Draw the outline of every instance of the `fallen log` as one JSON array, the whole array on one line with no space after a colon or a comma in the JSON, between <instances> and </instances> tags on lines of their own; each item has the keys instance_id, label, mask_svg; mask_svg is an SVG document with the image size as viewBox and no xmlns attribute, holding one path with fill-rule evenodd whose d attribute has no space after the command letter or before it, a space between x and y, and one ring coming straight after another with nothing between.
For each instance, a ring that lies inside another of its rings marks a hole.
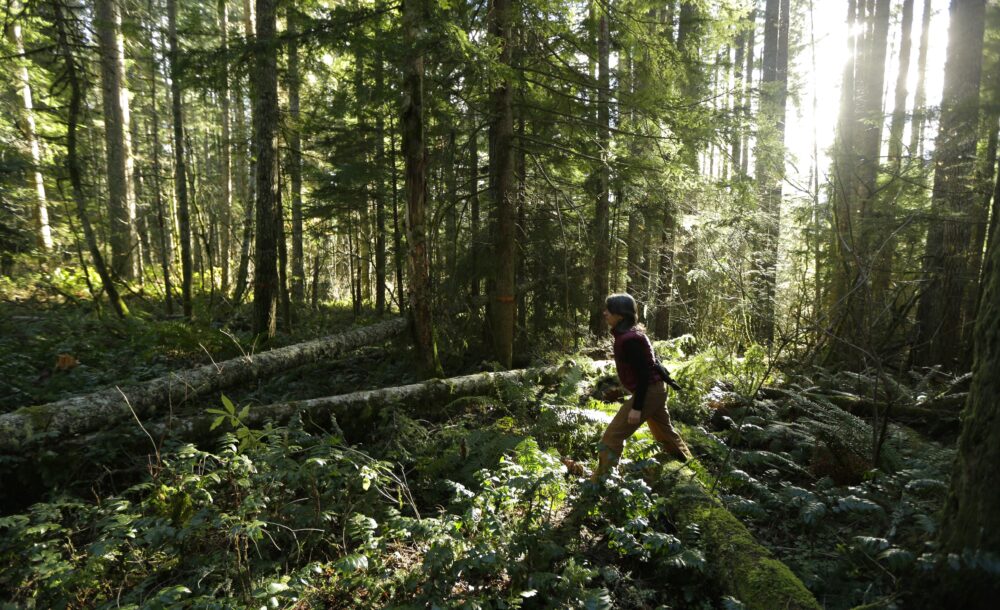
<instances>
[{"instance_id":1,"label":"fallen log","mask_svg":"<svg viewBox=\"0 0 1000 610\"><path fill-rule=\"evenodd\" d=\"M824 400L856 415L866 416L883 415L888 408L890 419L905 421L914 421L940 418L957 420L968 396L965 392L938 396L917 404L889 404L881 400L876 400L847 393L836 393L812 391L798 391L784 388L764 387L759 390L758 395L766 399L782 399L800 396L813 400Z\"/></svg>"},{"instance_id":2,"label":"fallen log","mask_svg":"<svg viewBox=\"0 0 1000 610\"><path fill-rule=\"evenodd\" d=\"M796 575L767 549L758 543L748 529L713 496L705 489L691 469L677 462L669 462L663 465L664 476L655 482L654 489L666 498L679 530L689 525L698 525L706 552L706 557L712 576L732 595L738 599L750 610L819 610L821 606Z\"/></svg>"},{"instance_id":3,"label":"fallen log","mask_svg":"<svg viewBox=\"0 0 1000 610\"><path fill-rule=\"evenodd\" d=\"M305 420L328 421L332 415L344 427L351 421L364 425L378 409L388 404L405 405L420 404L426 406L421 417L432 418L444 415L448 403L458 398L495 392L499 383L518 383L524 385L545 384L557 382L569 371L569 365L498 372L486 372L463 376L326 397L292 401L251 407L241 422L249 428L258 428L268 423L283 424L296 415L301 415ZM207 437L217 416L200 414L193 417L146 424L145 428L153 436L191 439Z\"/></svg>"},{"instance_id":4,"label":"fallen log","mask_svg":"<svg viewBox=\"0 0 1000 610\"><path fill-rule=\"evenodd\" d=\"M135 416L142 419L148 418L169 407L175 407L187 400L236 385L250 382L309 362L332 357L355 348L384 341L406 329L406 322L402 318L389 321L302 343L169 374L162 377L121 389L111 388L42 405L22 408L0 416L0 452L13 453L39 435L44 435L46 442L95 431Z\"/></svg>"}]
</instances>

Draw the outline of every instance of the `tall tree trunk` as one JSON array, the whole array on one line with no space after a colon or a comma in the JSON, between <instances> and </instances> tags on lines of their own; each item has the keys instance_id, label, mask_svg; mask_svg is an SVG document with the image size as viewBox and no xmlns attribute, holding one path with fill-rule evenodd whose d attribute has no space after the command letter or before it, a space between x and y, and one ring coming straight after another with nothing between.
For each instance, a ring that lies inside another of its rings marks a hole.
<instances>
[{"instance_id":1,"label":"tall tree trunk","mask_svg":"<svg viewBox=\"0 0 1000 610\"><path fill-rule=\"evenodd\" d=\"M917 343L914 348L914 362L923 365L941 364L952 370L961 358L963 351L964 324L971 323L964 308L967 291L976 289L978 270L969 269L971 230L980 198L976 196L975 165L979 123L979 106L985 12L985 0L953 0L950 11L951 18L939 131L936 142L934 186L932 196L932 223L927 237L924 272L926 285L917 307Z\"/></svg>"},{"instance_id":2,"label":"tall tree trunk","mask_svg":"<svg viewBox=\"0 0 1000 610\"><path fill-rule=\"evenodd\" d=\"M253 79L254 84L253 105L253 148L256 161L256 225L253 318L253 332L271 339L276 333L277 309L280 287L277 267L281 196L278 179L278 141L277 125L280 118L277 91L277 45L276 0L256 0L256 34L253 44L254 50Z\"/></svg>"},{"instance_id":3,"label":"tall tree trunk","mask_svg":"<svg viewBox=\"0 0 1000 610\"><path fill-rule=\"evenodd\" d=\"M836 341L829 354L830 358L849 364L857 364L860 354L876 348L890 309L882 294L873 292L873 274L884 265L884 252L875 241L884 237L877 201L878 194L877 181L883 118L882 104L889 17L889 0L851 1L849 8L849 19L859 34L850 40L852 56L845 67L843 91L834 160L834 206L835 224L833 285L830 292L832 328Z\"/></svg>"},{"instance_id":4,"label":"tall tree trunk","mask_svg":"<svg viewBox=\"0 0 1000 610\"><path fill-rule=\"evenodd\" d=\"M25 58L21 26L15 16L9 25L7 34L14 47L15 53L22 57L18 58L17 74L23 106L23 124L31 154L36 201L33 210L33 222L37 245L46 252L52 249L53 243L48 216L48 207L43 175L41 169L41 153L37 136L30 79ZM9 10L12 15L21 10L20 1L12 0Z\"/></svg>"},{"instance_id":5,"label":"tall tree trunk","mask_svg":"<svg viewBox=\"0 0 1000 610\"><path fill-rule=\"evenodd\" d=\"M596 169L597 177L597 200L592 235L592 246L594 250L592 273L592 297L589 328L594 335L602 336L607 332L602 314L609 289L610 242L609 230L610 200L610 73L609 65L610 37L607 7L594 7L599 13L597 20L598 80L597 103L598 143L601 161Z\"/></svg>"},{"instance_id":6,"label":"tall tree trunk","mask_svg":"<svg viewBox=\"0 0 1000 610\"><path fill-rule=\"evenodd\" d=\"M741 178L742 136L744 127L743 122L744 111L743 105L748 100L749 92L744 90L744 68L748 46L748 39L752 37L752 20L749 28L744 23L740 26L744 28L737 37L733 63L733 108L731 117L732 125L730 139L730 152L734 181ZM753 14L752 10L747 17L748 21Z\"/></svg>"},{"instance_id":7,"label":"tall tree trunk","mask_svg":"<svg viewBox=\"0 0 1000 610\"><path fill-rule=\"evenodd\" d=\"M515 316L516 220L515 164L513 147L514 133L512 100L514 87L509 79L505 79L491 92L490 157L491 182L497 223L495 235L493 292L491 305L494 355L499 363L508 368L512 366ZM512 65L514 11L511 0L493 0L488 25L490 35L500 46L499 62L507 67Z\"/></svg>"},{"instance_id":8,"label":"tall tree trunk","mask_svg":"<svg viewBox=\"0 0 1000 610\"><path fill-rule=\"evenodd\" d=\"M292 195L292 277L291 287L292 297L297 304L304 301L304 270L302 188L301 138L300 129L300 83L297 34L297 9L291 5L287 7L286 27L288 40L287 46L289 115L290 127L288 139L289 153L289 167Z\"/></svg>"},{"instance_id":9,"label":"tall tree trunk","mask_svg":"<svg viewBox=\"0 0 1000 610\"><path fill-rule=\"evenodd\" d=\"M912 44L911 40L914 0L903 0L901 26L900 34L901 38L897 78L895 87L894 106L890 124L888 154L890 184L886 191L880 206L881 223L884 228L885 242L883 250L882 264L875 270L873 290L876 295L887 295L890 288L895 242L892 236L896 228L896 219L897 201L903 190L904 182L901 178L903 150L903 133L906 120L907 82Z\"/></svg>"},{"instance_id":10,"label":"tall tree trunk","mask_svg":"<svg viewBox=\"0 0 1000 610\"><path fill-rule=\"evenodd\" d=\"M975 330L973 376L966 405L962 415L962 429L958 443L958 452L941 526L939 541L943 552L963 557L976 553L1000 554L1000 528L996 522L1000 511L1000 494L994 493L1000 486L1000 403L1000 377L997 372L1000 361L1000 244L991 239L983 277L984 287L979 315L975 322ZM998 593L997 577L986 568L967 568L968 579L960 583L944 581L950 586L945 596L952 598L943 607L984 608L992 607ZM977 27L982 31L982 19L976 26L973 20L983 2L959 2L967 6L952 6L952 19L962 21L952 27L952 33L975 37ZM958 54L952 55L949 42L949 67L958 70ZM976 42L963 38L961 43L976 48ZM972 14L965 18L960 13L965 10Z\"/></svg>"},{"instance_id":11,"label":"tall tree trunk","mask_svg":"<svg viewBox=\"0 0 1000 610\"><path fill-rule=\"evenodd\" d=\"M929 42L929 33L932 11L932 0L924 0L922 16L922 26L920 43L918 53L917 79L911 123L911 138L909 148L909 155L923 157L923 132L926 119L926 71Z\"/></svg>"},{"instance_id":12,"label":"tall tree trunk","mask_svg":"<svg viewBox=\"0 0 1000 610\"><path fill-rule=\"evenodd\" d=\"M68 109L67 146L66 162L76 208L95 267L100 277L112 308L119 317L128 317L128 308L122 300L113 282L113 278L102 256L93 230L86 212L86 197L83 184L82 173L77 153L77 132L84 94L84 84L80 79L81 67L77 65L72 49L80 44L74 34L72 43L66 28L70 27L63 12L64 8L59 0L53 0L52 4L55 14L57 34L57 44L65 64L65 78L70 91L70 97Z\"/></svg>"},{"instance_id":13,"label":"tall tree trunk","mask_svg":"<svg viewBox=\"0 0 1000 610\"><path fill-rule=\"evenodd\" d=\"M157 108L157 85L158 77L157 70L158 62L157 57L158 45L151 28L149 37L150 51L150 124L149 128L152 145L153 202L155 207L159 237L161 271L163 276L166 314L173 315L173 291L170 270L173 254L171 235L172 224L169 220L169 212L162 198L161 169L159 157L160 150L159 131L159 116ZM149 12L153 15L153 0L149 0L148 5Z\"/></svg>"},{"instance_id":14,"label":"tall tree trunk","mask_svg":"<svg viewBox=\"0 0 1000 610\"><path fill-rule=\"evenodd\" d=\"M375 238L376 307L376 314L380 316L386 312L386 229L385 206L386 201L385 172L386 157L385 150L385 141L384 115L380 102L376 117L375 129L376 145L375 224L374 230ZM384 70L382 53L380 49L376 55L374 68L375 94L379 100L384 99Z\"/></svg>"},{"instance_id":15,"label":"tall tree trunk","mask_svg":"<svg viewBox=\"0 0 1000 610\"><path fill-rule=\"evenodd\" d=\"M753 296L752 334L756 342L766 344L771 342L774 329L774 299L778 242L777 238L784 163L783 137L784 133L785 100L787 55L787 0L767 0L765 8L764 41L760 98L760 118L755 153L755 175L760 203L755 232L759 237L754 245L752 282Z\"/></svg>"},{"instance_id":16,"label":"tall tree trunk","mask_svg":"<svg viewBox=\"0 0 1000 610\"><path fill-rule=\"evenodd\" d=\"M978 306L983 288L980 282L983 275L984 250L987 234L987 228L990 221L991 203L994 196L994 173L996 169L998 150L997 110L986 112L984 124L987 131L987 142L984 156L976 176L978 194L983 203L973 211L973 225L970 252L969 272L975 279L977 288L966 291L963 308L967 322L964 328L963 343L968 346L974 345L975 320L978 313ZM965 350L964 357L960 360L962 371L972 366L972 355L969 350Z\"/></svg>"},{"instance_id":17,"label":"tall tree trunk","mask_svg":"<svg viewBox=\"0 0 1000 610\"><path fill-rule=\"evenodd\" d=\"M192 316L192 259L187 177L185 154L184 128L180 82L181 75L178 60L179 49L177 34L177 0L167 0L169 55L174 142L174 164L175 168L174 187L178 208L178 217L181 247L182 279L182 299L184 316L189 320Z\"/></svg>"},{"instance_id":18,"label":"tall tree trunk","mask_svg":"<svg viewBox=\"0 0 1000 610\"><path fill-rule=\"evenodd\" d=\"M757 10L752 8L748 17L749 22L747 36L747 44L744 73L744 100L742 108L742 123L745 125L750 112L751 104L753 74L754 70ZM741 176L746 177L749 167L749 149L750 135L749 130L743 128L741 136L741 147L742 155L739 161L740 172Z\"/></svg>"},{"instance_id":19,"label":"tall tree trunk","mask_svg":"<svg viewBox=\"0 0 1000 610\"><path fill-rule=\"evenodd\" d=\"M135 223L135 199L132 185L133 165L130 135L128 129L130 123L129 108L129 95L124 82L124 44L121 33L121 15L117 0L95 0L94 22L99 48L106 150L110 224L111 228L111 268L117 276L130 279L136 277L134 253L137 237Z\"/></svg>"},{"instance_id":20,"label":"tall tree trunk","mask_svg":"<svg viewBox=\"0 0 1000 610\"><path fill-rule=\"evenodd\" d=\"M399 225L399 204L398 171L396 159L397 150L396 143L396 128L390 114L390 162L392 187L393 243L393 253L395 273L395 292L400 313L404 313L406 309L406 300L403 296L404 284L402 245L402 232Z\"/></svg>"},{"instance_id":21,"label":"tall tree trunk","mask_svg":"<svg viewBox=\"0 0 1000 610\"><path fill-rule=\"evenodd\" d=\"M911 49L912 45L911 41L913 17L914 0L903 0L901 26L900 34L901 38L897 78L895 87L894 108L890 124L888 158L892 175L897 176L900 170L903 153L903 132L905 124L906 112L907 90L906 84L909 71Z\"/></svg>"},{"instance_id":22,"label":"tall tree trunk","mask_svg":"<svg viewBox=\"0 0 1000 610\"><path fill-rule=\"evenodd\" d=\"M221 199L221 229L220 252L222 291L228 294L230 281L230 260L232 225L232 141L230 111L230 79L228 53L228 0L218 0L217 5L220 35L220 49L223 59L221 69L222 86L220 91L222 128L221 140L221 174L220 179L222 188Z\"/></svg>"},{"instance_id":23,"label":"tall tree trunk","mask_svg":"<svg viewBox=\"0 0 1000 610\"><path fill-rule=\"evenodd\" d=\"M241 302L246 291L248 281L253 233L255 199L254 190L254 163L247 149L247 141L246 110L241 86L236 88L238 92L235 119L238 144L236 159L237 160L236 183L243 211L242 236L237 274L232 300L237 304Z\"/></svg>"},{"instance_id":24,"label":"tall tree trunk","mask_svg":"<svg viewBox=\"0 0 1000 610\"><path fill-rule=\"evenodd\" d=\"M444 169L445 177L444 181L446 194L443 200L446 207L444 212L445 218L445 234L440 247L444 250L445 260L444 270L442 274L445 278L445 285L449 291L454 289L457 285L457 257L458 229L458 202L456 146L457 131L453 125L448 130L447 141L445 153L446 160Z\"/></svg>"},{"instance_id":25,"label":"tall tree trunk","mask_svg":"<svg viewBox=\"0 0 1000 610\"><path fill-rule=\"evenodd\" d=\"M428 373L440 375L441 367L438 359L431 308L432 291L427 234L427 155L424 142L423 94L424 59L420 34L426 11L425 0L403 0L403 35L406 52L402 68L404 100L401 119L402 145L405 162L405 189L407 202L408 280L411 325L420 362Z\"/></svg>"},{"instance_id":26,"label":"tall tree trunk","mask_svg":"<svg viewBox=\"0 0 1000 610\"><path fill-rule=\"evenodd\" d=\"M877 317L868 320L867 325L873 329L885 322L879 320L886 306L883 296L872 283L880 270L884 269L887 250L879 240L892 233L892 227L885 226L882 203L879 199L877 179L880 165L880 151L884 121L883 102L890 9L890 0L875 0L875 13L869 13L871 35L866 42L865 56L866 60L861 69L862 85L859 90L860 129L859 148L858 180L855 186L857 207L861 212L861 230L859 249L863 263L867 268L862 273L871 289L869 301L863 308Z\"/></svg>"},{"instance_id":27,"label":"tall tree trunk","mask_svg":"<svg viewBox=\"0 0 1000 610\"><path fill-rule=\"evenodd\" d=\"M474 303L480 292L479 256L480 230L479 170L479 157L478 140L479 134L475 111L470 109L469 163L470 231L470 247L469 251L470 267L470 299Z\"/></svg>"},{"instance_id":28,"label":"tall tree trunk","mask_svg":"<svg viewBox=\"0 0 1000 610\"><path fill-rule=\"evenodd\" d=\"M239 133L239 160L238 183L242 184L240 197L243 203L244 216L243 223L243 237L236 283L233 298L234 303L240 303L246 291L249 273L249 267L251 256L251 246L254 236L256 173L255 167L256 161L253 155L248 153L246 132L245 107L242 86L238 86L238 101L236 117L237 129ZM247 41L252 41L255 36L255 27L254 0L242 0L243 12L242 16L244 35ZM254 84L252 79L248 79L251 99L253 95Z\"/></svg>"}]
</instances>

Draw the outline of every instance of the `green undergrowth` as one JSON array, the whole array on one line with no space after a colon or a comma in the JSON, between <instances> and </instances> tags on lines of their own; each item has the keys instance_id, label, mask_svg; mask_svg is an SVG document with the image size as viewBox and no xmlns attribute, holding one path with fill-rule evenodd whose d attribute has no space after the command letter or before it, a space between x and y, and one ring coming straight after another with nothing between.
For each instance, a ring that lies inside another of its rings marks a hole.
<instances>
[{"instance_id":1,"label":"green undergrowth","mask_svg":"<svg viewBox=\"0 0 1000 610\"><path fill-rule=\"evenodd\" d=\"M333 608L397 607L416 608L737 608L738 602L723 597L708 573L696 531L676 532L665 499L652 491L640 475L650 460L631 461L600 485L569 471L567 460L589 460L603 426L579 414L573 383L560 388L503 386L492 396L464 399L447 406L448 418L421 419L422 408L386 407L371 417L368 436L347 442L337 425L324 431L295 422L285 427L229 437L208 450L187 445L167 449L142 481L100 500L61 497L0 519L0 598L11 600L6 607L63 607L206 608L239 607Z\"/></svg>"},{"instance_id":2,"label":"green undergrowth","mask_svg":"<svg viewBox=\"0 0 1000 610\"><path fill-rule=\"evenodd\" d=\"M825 609L910 607L909 586L939 565L932 542L947 484L952 451L893 425L876 467L870 459L872 431L867 423L790 384L785 398L755 399L752 389L782 381L756 348L730 359L717 349L691 354L684 339L655 346L684 391L671 394L670 413L698 458L686 470L720 502L717 514L685 514L670 490L657 484L657 466L665 460L645 427L627 444L620 468L599 485L588 481L601 432L621 404L613 396L613 369L594 374L576 366L554 387L500 384L486 396L463 397L451 403L367 408L340 422L292 421L287 427L237 433L207 446L167 445L152 459L136 426L114 444L82 448L79 463L105 464L97 476L65 464L40 462L55 475L78 479L76 486L50 488L47 501L0 519L0 601L2 608L434 608L745 608L740 592L725 589L720 572L791 569ZM279 400L406 383L415 380L405 357L375 349L360 350L337 362L306 366L253 388L238 388L229 394L239 409ZM735 533L714 525L724 513L737 519L777 558L722 565L707 550Z\"/></svg>"}]
</instances>

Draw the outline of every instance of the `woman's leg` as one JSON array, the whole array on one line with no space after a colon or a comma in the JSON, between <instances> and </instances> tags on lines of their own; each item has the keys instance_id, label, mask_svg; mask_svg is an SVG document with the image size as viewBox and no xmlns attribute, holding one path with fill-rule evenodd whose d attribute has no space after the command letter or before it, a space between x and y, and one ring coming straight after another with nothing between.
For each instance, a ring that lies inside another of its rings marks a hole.
<instances>
[{"instance_id":1,"label":"woman's leg","mask_svg":"<svg viewBox=\"0 0 1000 610\"><path fill-rule=\"evenodd\" d=\"M598 446L599 450L599 463L597 469L594 473L595 478L604 474L613 466L617 464L624 447L624 443L638 428L642 424L629 424L628 419L629 413L632 409L633 399L631 396L622 406L607 427Z\"/></svg>"},{"instance_id":2,"label":"woman's leg","mask_svg":"<svg viewBox=\"0 0 1000 610\"><path fill-rule=\"evenodd\" d=\"M692 456L686 444L672 424L666 405L667 398L665 384L659 383L650 386L647 394L646 407L643 412L643 418L647 423L654 437L668 454L675 456L683 461L689 460Z\"/></svg>"}]
</instances>

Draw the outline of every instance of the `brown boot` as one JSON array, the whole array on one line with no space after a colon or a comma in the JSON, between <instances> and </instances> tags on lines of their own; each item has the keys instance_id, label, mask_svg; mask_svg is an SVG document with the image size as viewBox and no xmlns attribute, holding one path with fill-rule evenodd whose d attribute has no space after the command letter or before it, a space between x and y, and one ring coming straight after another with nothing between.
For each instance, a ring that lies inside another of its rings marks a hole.
<instances>
[{"instance_id":1,"label":"brown boot","mask_svg":"<svg viewBox=\"0 0 1000 610\"><path fill-rule=\"evenodd\" d=\"M598 456L599 458L598 465L591 476L591 480L596 482L605 476L613 467L617 465L620 456L609 449L600 449Z\"/></svg>"}]
</instances>

